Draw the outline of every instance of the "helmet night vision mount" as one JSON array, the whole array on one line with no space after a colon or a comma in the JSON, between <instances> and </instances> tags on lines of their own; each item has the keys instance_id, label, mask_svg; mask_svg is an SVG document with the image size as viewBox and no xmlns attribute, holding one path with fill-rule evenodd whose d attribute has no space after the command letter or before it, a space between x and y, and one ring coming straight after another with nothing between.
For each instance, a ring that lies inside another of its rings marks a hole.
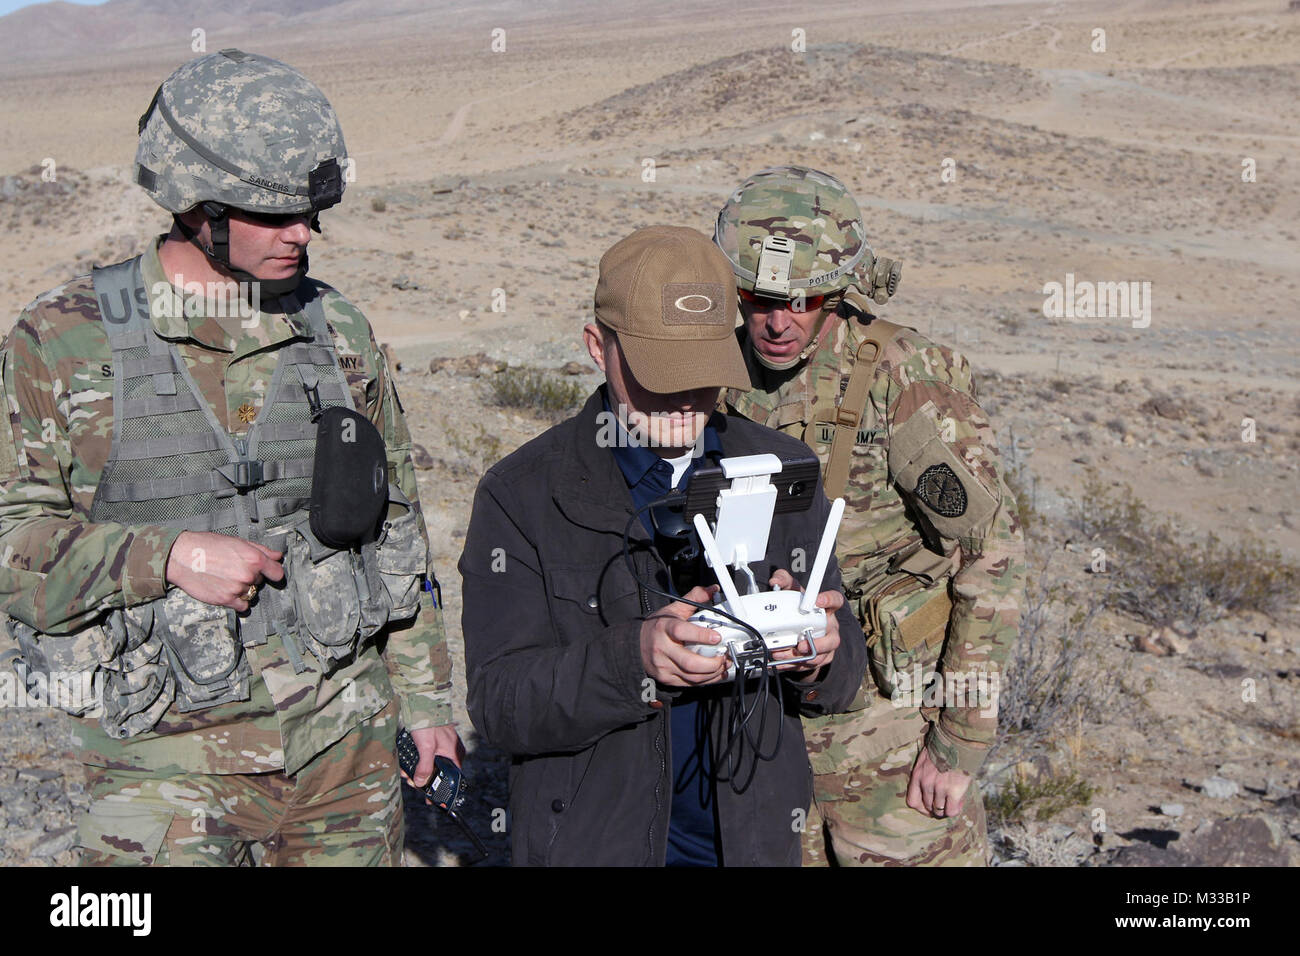
<instances>
[{"instance_id":1,"label":"helmet night vision mount","mask_svg":"<svg viewBox=\"0 0 1300 956\"><path fill-rule=\"evenodd\" d=\"M794 255L795 244L792 240L783 236L771 235L764 238L755 276L753 291L758 294L785 299L790 297L790 276Z\"/></svg>"},{"instance_id":2,"label":"helmet night vision mount","mask_svg":"<svg viewBox=\"0 0 1300 956\"><path fill-rule=\"evenodd\" d=\"M713 504L717 516L712 530L702 508L692 508L691 498L698 502L709 486L717 483L716 468L693 475L687 505L707 559L721 588L722 601L690 617L691 623L717 631L722 639L717 645L685 645L703 656L729 656L728 678L760 676L766 669L809 661L817 657L816 641L826 634L826 611L815 606L845 506L842 497L833 502L804 593L793 590L760 591L749 563L765 559L772 518L778 509L786 511L809 507L816 487L817 465L814 457L810 479L802 462L783 462L773 453L720 460L721 475L731 486L717 489ZM772 660L772 652L796 647L801 640L808 641L808 654L779 661ZM732 578L732 567L747 578L747 593L741 596ZM702 478L705 488L695 487ZM771 478L782 475L775 485Z\"/></svg>"}]
</instances>

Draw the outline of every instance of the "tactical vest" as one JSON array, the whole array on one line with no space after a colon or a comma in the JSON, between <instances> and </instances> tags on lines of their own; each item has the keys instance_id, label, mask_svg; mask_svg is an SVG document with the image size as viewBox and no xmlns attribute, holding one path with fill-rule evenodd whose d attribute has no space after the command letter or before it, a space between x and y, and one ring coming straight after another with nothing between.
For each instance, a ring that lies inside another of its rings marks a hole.
<instances>
[{"instance_id":1,"label":"tactical vest","mask_svg":"<svg viewBox=\"0 0 1300 956\"><path fill-rule=\"evenodd\" d=\"M248 698L251 669L243 647L265 644L270 635L279 634L295 673L310 669L302 654L307 650L325 670L354 655L362 642L390 622L415 616L426 558L417 515L399 489L389 484L389 499L407 507L405 513L385 523L379 540L345 552L324 545L310 532L308 511L316 440L309 389L322 407L353 407L316 287L306 282L298 291L312 339L281 346L264 405L242 439L229 435L199 390L176 346L154 333L138 258L93 272L94 288L113 355L113 429L111 451L93 500L90 521L167 527L232 535L284 552L285 582L263 584L247 613L206 604L171 586L163 598L109 613L104 623L72 638L81 657L89 646L102 664L102 725L112 736L127 737L150 730L174 702L182 713ZM35 656L56 660L62 641L40 634ZM202 554L179 556L198 565Z\"/></svg>"},{"instance_id":2,"label":"tactical vest","mask_svg":"<svg viewBox=\"0 0 1300 956\"><path fill-rule=\"evenodd\" d=\"M879 363L887 346L906 328L877 318L863 329L860 342L849 363L847 379L843 373L844 357L833 367L815 368L801 400L782 404L762 423L791 434L789 426L803 425L798 437L811 447L830 446L823 461L823 483L825 494L831 500L845 493L853 445L865 443L873 432L864 427L863 414ZM755 405L744 390L730 388L723 399L747 417L754 417Z\"/></svg>"},{"instance_id":3,"label":"tactical vest","mask_svg":"<svg viewBox=\"0 0 1300 956\"><path fill-rule=\"evenodd\" d=\"M742 415L799 437L820 455L824 492L830 500L845 494L854 446L868 443L883 425L866 421L869 394L885 351L907 328L874 317L861 329L856 351L843 353L838 362L813 369L801 399L785 402L769 411L755 404L749 394L733 388L726 393L726 401ZM891 553L881 576L863 589L846 590L868 643L870 667L878 686L888 697L894 690L896 673L921 659L932 669L944 640L952 606L947 583L955 570L951 558L929 550L920 536L898 553ZM757 417L757 412L767 412L767 422ZM860 698L852 709L866 705Z\"/></svg>"}]
</instances>

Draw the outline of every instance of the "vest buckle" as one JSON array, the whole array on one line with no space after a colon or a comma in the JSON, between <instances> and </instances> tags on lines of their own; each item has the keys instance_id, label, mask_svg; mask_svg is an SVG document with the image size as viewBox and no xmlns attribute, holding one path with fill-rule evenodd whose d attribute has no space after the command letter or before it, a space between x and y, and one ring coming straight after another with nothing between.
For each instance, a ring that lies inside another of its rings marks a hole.
<instances>
[{"instance_id":1,"label":"vest buckle","mask_svg":"<svg viewBox=\"0 0 1300 956\"><path fill-rule=\"evenodd\" d=\"M232 489L223 489L216 493L219 498L228 497L236 492L241 494L265 484L266 474L264 463L259 459L249 458L247 439L237 437L234 441L235 449L240 458L215 470L231 483Z\"/></svg>"},{"instance_id":2,"label":"vest buckle","mask_svg":"<svg viewBox=\"0 0 1300 956\"><path fill-rule=\"evenodd\" d=\"M265 484L263 461L254 459L255 460L241 460L235 464L235 486L242 492Z\"/></svg>"}]
</instances>

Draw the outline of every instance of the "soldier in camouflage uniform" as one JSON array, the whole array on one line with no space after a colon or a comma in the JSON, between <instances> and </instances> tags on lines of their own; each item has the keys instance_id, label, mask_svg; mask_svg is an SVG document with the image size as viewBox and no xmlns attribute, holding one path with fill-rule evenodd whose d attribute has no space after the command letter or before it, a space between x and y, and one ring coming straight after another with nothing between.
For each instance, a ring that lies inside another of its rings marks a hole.
<instances>
[{"instance_id":1,"label":"soldier in camouflage uniform","mask_svg":"<svg viewBox=\"0 0 1300 956\"><path fill-rule=\"evenodd\" d=\"M174 225L138 258L82 277L42 295L23 311L0 352L10 431L0 435L0 593L11 639L7 653L29 686L54 686L60 673L86 675L95 698L55 701L71 713L92 802L78 829L84 862L94 864L395 864L401 861L403 828L394 743L399 721L411 730L421 755L416 782L428 781L436 753L458 760L463 752L450 713L450 665L410 452L411 439L389 371L365 317L331 287L307 278L306 247L320 211L340 200L345 149L336 114L317 87L285 64L234 49L185 63L161 85L141 122L135 180L174 216ZM378 430L371 467L376 506L373 533L354 544L322 541L309 514L318 430L334 405L348 410L343 428Z\"/></svg>"},{"instance_id":2,"label":"soldier in camouflage uniform","mask_svg":"<svg viewBox=\"0 0 1300 956\"><path fill-rule=\"evenodd\" d=\"M841 182L824 173L796 166L758 172L739 187L719 213L714 239L734 264L745 323L737 330L751 373L751 390L730 390L724 398L730 412L802 438L820 456L828 497L842 492L847 504L837 546L845 590L869 642L871 667L853 712L804 721L817 809L805 836L805 863L852 865L985 865L988 842L982 803L972 781L995 735L1000 668L1018 633L1025 555L1014 500L1003 480L992 428L980 408L966 357L871 315L867 297L882 305L898 287L899 262L875 257L867 244L860 210Z\"/></svg>"}]
</instances>

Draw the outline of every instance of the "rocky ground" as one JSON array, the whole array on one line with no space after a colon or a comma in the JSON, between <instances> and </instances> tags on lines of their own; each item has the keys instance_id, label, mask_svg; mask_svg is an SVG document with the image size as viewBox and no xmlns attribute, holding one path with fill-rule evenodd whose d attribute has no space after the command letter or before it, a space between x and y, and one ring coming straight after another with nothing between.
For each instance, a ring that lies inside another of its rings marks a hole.
<instances>
[{"instance_id":1,"label":"rocky ground","mask_svg":"<svg viewBox=\"0 0 1300 956\"><path fill-rule=\"evenodd\" d=\"M78 857L74 849L77 815L88 807L82 766L74 760L64 718L46 709L33 710L7 707L0 710L0 860L2 865L73 865Z\"/></svg>"}]
</instances>

